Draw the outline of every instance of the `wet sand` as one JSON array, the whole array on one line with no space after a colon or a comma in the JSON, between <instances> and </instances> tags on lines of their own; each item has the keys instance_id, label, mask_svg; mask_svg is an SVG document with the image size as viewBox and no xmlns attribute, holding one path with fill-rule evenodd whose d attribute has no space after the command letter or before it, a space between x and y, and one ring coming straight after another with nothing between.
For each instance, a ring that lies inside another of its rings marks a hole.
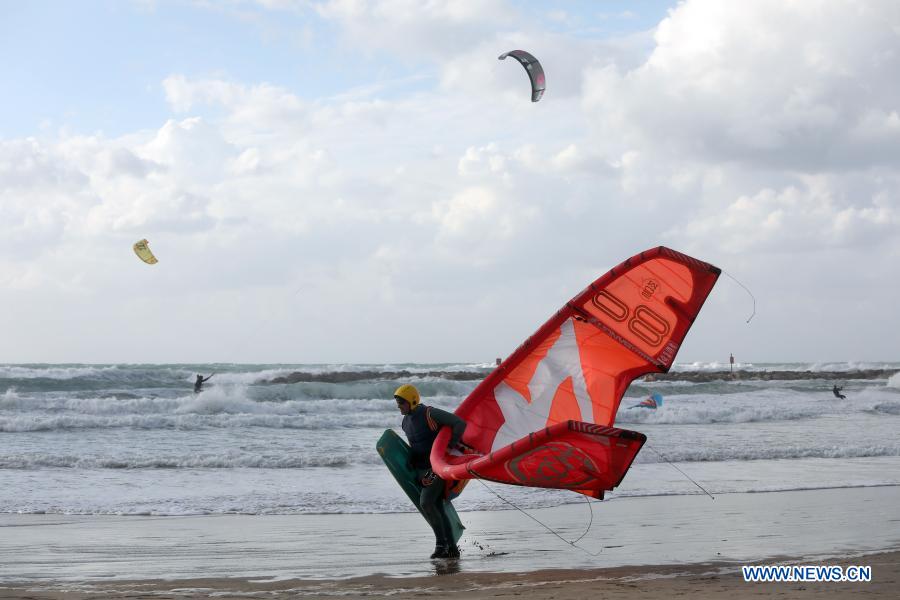
<instances>
[{"instance_id":1,"label":"wet sand","mask_svg":"<svg viewBox=\"0 0 900 600\"><path fill-rule=\"evenodd\" d=\"M866 565L872 568L872 581L863 583L834 582L747 583L741 576L740 565L716 563L679 566L658 566L573 570L549 570L524 573L458 573L448 564L444 573L425 577L395 578L380 576L321 581L292 579L271 581L236 578L107 582L93 583L52 583L6 586L0 585L0 598L20 598L85 600L89 598L330 598L390 598L400 600L434 597L480 600L523 597L530 599L580 600L588 598L666 600L683 596L695 599L710 598L729 598L736 600L755 598L896 598L900 589L900 552L895 551L861 556L834 558L818 563L846 567L850 565ZM777 564L810 564L800 559L782 559Z\"/></svg>"},{"instance_id":2,"label":"wet sand","mask_svg":"<svg viewBox=\"0 0 900 600\"><path fill-rule=\"evenodd\" d=\"M468 528L461 544L461 561L428 561L431 545L427 528L419 514L241 515L141 517L45 515L0 515L0 598L177 597L377 597L410 598L430 594L459 598L529 597L534 598L634 597L661 598L689 594L693 597L844 597L861 593L874 597L897 597L900 536L900 486L718 495L714 501L705 496L676 496L620 499L589 505L583 503L530 511L530 515L553 529L552 533L520 511L464 512L460 515ZM788 563L810 565L872 565L872 583L744 583L739 566Z\"/></svg>"}]
</instances>

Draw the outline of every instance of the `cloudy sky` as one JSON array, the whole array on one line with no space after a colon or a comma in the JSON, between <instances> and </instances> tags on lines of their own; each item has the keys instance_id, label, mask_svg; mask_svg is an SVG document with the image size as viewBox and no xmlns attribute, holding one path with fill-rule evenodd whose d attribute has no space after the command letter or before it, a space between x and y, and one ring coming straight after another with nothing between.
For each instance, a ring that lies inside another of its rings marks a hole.
<instances>
[{"instance_id":1,"label":"cloudy sky","mask_svg":"<svg viewBox=\"0 0 900 600\"><path fill-rule=\"evenodd\" d=\"M541 2L394 0L97 1L0 3L0 362L486 362L508 354L568 299L623 258L663 244L715 264L753 291L757 306L740 285L723 275L678 356L678 361L743 361L900 361L900 4L892 0ZM545 98L532 104L524 70L496 56L515 47L531 51L548 73ZM140 238L147 238L160 263L149 267L130 248Z\"/></svg>"}]
</instances>

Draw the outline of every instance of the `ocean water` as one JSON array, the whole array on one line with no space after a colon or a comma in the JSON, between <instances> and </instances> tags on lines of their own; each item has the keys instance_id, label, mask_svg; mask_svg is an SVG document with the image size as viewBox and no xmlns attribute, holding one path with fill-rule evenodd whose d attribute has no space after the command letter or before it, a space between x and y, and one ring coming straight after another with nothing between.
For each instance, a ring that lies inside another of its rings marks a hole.
<instances>
[{"instance_id":1,"label":"ocean water","mask_svg":"<svg viewBox=\"0 0 900 600\"><path fill-rule=\"evenodd\" d=\"M355 513L409 512L413 508L383 465L373 446L385 428L399 429L400 417L391 394L401 381L417 384L427 403L452 411L491 369L488 364L396 365L51 365L0 365L0 513L153 515ZM743 492L900 485L900 373L900 363L736 364L743 373L795 371L797 378L688 381L681 379L633 383L622 403L615 425L645 433L649 439L621 486L606 498L664 495ZM532 509L587 501L572 492L523 488L473 482L456 502L459 511L517 507ZM673 374L711 373L728 370L728 364L675 364ZM629 408L654 391L663 395L664 405L655 411ZM195 374L217 372L198 396L191 391ZM272 379L302 371L310 381L273 384ZM876 378L853 378L856 370L882 369ZM831 385L844 385L845 400L832 396ZM386 376L404 370L411 374L403 380Z\"/></svg>"}]
</instances>

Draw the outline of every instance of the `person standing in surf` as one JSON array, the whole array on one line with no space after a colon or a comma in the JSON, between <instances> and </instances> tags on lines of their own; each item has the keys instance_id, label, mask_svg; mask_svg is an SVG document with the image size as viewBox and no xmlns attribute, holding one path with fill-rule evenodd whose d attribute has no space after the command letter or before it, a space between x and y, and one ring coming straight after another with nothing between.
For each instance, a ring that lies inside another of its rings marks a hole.
<instances>
[{"instance_id":1,"label":"person standing in surf","mask_svg":"<svg viewBox=\"0 0 900 600\"><path fill-rule=\"evenodd\" d=\"M449 447L466 451L466 446L460 442L467 423L456 415L440 409L422 404L418 390L409 383L398 387L394 394L398 409L403 416L402 428L409 442L411 467L415 470L417 478L423 486L420 498L420 506L435 535L436 543L435 551L430 558L458 558L460 554L453 538L451 524L444 506L446 495L446 483L431 470L430 455L432 447L441 427L447 426L452 429Z\"/></svg>"},{"instance_id":2,"label":"person standing in surf","mask_svg":"<svg viewBox=\"0 0 900 600\"><path fill-rule=\"evenodd\" d=\"M200 393L202 390L202 385L212 377L216 373L214 373L205 378L201 374L197 374L196 379L194 385L194 393Z\"/></svg>"},{"instance_id":3,"label":"person standing in surf","mask_svg":"<svg viewBox=\"0 0 900 600\"><path fill-rule=\"evenodd\" d=\"M846 397L845 395L841 394L841 390L843 389L843 385L839 387L836 383L833 387L832 391L834 396L840 399L845 399Z\"/></svg>"}]
</instances>

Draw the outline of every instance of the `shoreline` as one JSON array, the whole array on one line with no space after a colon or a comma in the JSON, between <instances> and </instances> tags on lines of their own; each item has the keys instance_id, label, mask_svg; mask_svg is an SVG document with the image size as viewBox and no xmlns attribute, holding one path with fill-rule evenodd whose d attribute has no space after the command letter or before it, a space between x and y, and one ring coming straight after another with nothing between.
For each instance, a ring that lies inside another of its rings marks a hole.
<instances>
[{"instance_id":1,"label":"shoreline","mask_svg":"<svg viewBox=\"0 0 900 600\"><path fill-rule=\"evenodd\" d=\"M85 600L98 597L133 598L245 598L249 597L284 598L355 598L388 597L400 600L411 600L427 595L478 600L524 596L530 599L580 600L599 595L610 600L632 598L637 594L648 600L667 600L673 596L688 595L693 598L717 598L727 596L732 600L778 597L785 595L822 598L844 598L861 592L872 598L894 598L900 586L900 549L865 553L845 553L836 557L784 557L746 563L723 562L583 569L554 569L506 573L482 572L470 573L455 571L449 563L444 571L438 564L434 575L402 578L382 574L339 580L233 578L211 578L134 580L83 583L50 581L0 585L0 597L54 600ZM814 582L748 583L743 580L740 567L744 564L870 566L872 582Z\"/></svg>"},{"instance_id":2,"label":"shoreline","mask_svg":"<svg viewBox=\"0 0 900 600\"><path fill-rule=\"evenodd\" d=\"M712 564L760 564L773 557L843 556L900 549L900 485L891 486L716 495L715 501L703 495L637 497L519 511L464 511L459 514L467 528L460 543L463 558L454 565L464 575L531 573L562 569L587 570L623 568L639 574L654 565L668 565L674 570ZM427 558L433 548L433 536L419 513L345 514L305 515L219 515L168 517L0 514L0 586L39 586L67 582L73 585L154 580L246 579L251 580L347 580L388 575L405 580L440 574Z\"/></svg>"}]
</instances>

